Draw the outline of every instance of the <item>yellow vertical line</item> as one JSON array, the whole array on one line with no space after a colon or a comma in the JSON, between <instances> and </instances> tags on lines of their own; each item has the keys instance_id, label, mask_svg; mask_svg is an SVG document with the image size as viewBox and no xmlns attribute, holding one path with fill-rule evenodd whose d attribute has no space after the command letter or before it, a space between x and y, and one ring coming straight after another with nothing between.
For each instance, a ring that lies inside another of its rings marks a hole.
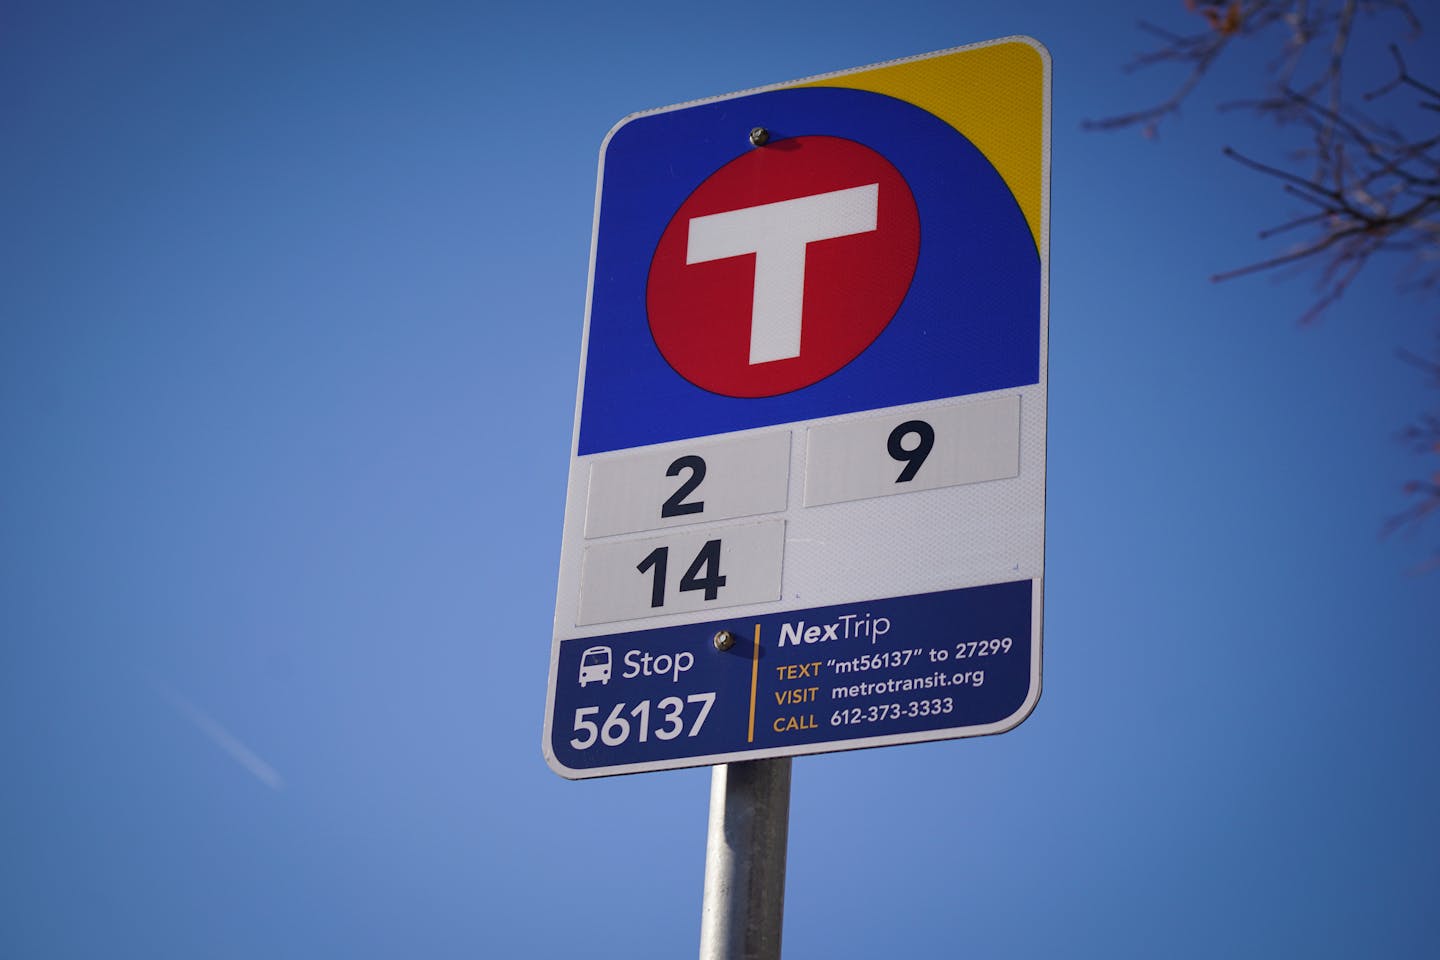
<instances>
[{"instance_id":1,"label":"yellow vertical line","mask_svg":"<svg viewBox=\"0 0 1440 960\"><path fill-rule=\"evenodd\" d=\"M758 663L760 647L760 624L756 623L754 637L754 647L752 657L752 671L750 695L749 724L747 742L753 743L754 737L754 732L758 675Z\"/></svg>"}]
</instances>

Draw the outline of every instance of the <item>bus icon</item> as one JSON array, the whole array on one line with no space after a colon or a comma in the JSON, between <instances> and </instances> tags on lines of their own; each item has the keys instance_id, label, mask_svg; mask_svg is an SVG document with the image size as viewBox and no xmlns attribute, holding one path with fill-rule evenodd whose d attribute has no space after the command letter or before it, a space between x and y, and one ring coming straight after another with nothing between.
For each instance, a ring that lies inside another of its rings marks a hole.
<instances>
[{"instance_id":1,"label":"bus icon","mask_svg":"<svg viewBox=\"0 0 1440 960\"><path fill-rule=\"evenodd\" d=\"M608 684L612 671L612 650L607 646L595 646L585 650L582 655L579 671L579 683L582 688L591 682L597 681L603 684Z\"/></svg>"}]
</instances>

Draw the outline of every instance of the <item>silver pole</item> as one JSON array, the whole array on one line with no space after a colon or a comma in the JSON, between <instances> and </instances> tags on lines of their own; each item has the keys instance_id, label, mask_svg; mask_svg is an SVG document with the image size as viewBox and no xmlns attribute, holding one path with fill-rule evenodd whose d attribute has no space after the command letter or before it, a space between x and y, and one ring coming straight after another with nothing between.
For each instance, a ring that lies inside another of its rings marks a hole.
<instances>
[{"instance_id":1,"label":"silver pole","mask_svg":"<svg viewBox=\"0 0 1440 960\"><path fill-rule=\"evenodd\" d=\"M787 757L713 766L700 943L700 960L780 960L791 776L791 759Z\"/></svg>"}]
</instances>

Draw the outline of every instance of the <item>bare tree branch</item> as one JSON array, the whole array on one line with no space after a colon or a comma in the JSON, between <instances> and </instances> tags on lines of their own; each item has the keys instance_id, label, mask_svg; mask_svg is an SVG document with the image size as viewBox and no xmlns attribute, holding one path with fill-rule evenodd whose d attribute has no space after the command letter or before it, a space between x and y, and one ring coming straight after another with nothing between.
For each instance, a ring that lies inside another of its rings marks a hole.
<instances>
[{"instance_id":1,"label":"bare tree branch","mask_svg":"<svg viewBox=\"0 0 1440 960\"><path fill-rule=\"evenodd\" d=\"M1184 72L1169 95L1149 107L1083 124L1086 129L1111 131L1134 127L1150 138L1197 92L1235 44L1277 43L1280 50L1270 65L1271 84L1259 96L1220 104L1221 111L1244 111L1306 135L1307 142L1281 163L1266 162L1226 146L1223 154L1244 168L1279 183L1281 195L1305 207L1259 232L1259 239L1295 238L1289 249L1211 277L1218 282L1275 270L1312 270L1317 294L1300 322L1311 323L1337 304L1376 257L1399 261L1398 290L1429 295L1440 291L1440 88L1412 75L1397 43L1389 43L1395 75L1379 87L1356 97L1345 90L1345 67L1358 36L1374 27L1418 35L1421 23L1407 0L1182 0L1194 28L1182 32L1143 22L1140 28L1159 45L1133 58L1126 71L1179 66ZM1440 517L1440 469L1432 469L1427 477L1404 485L1409 506L1385 523L1385 534ZM1406 428L1401 438L1419 456L1440 460L1440 416L1425 414ZM1440 361L1405 352L1405 361L1420 368L1440 392Z\"/></svg>"}]
</instances>

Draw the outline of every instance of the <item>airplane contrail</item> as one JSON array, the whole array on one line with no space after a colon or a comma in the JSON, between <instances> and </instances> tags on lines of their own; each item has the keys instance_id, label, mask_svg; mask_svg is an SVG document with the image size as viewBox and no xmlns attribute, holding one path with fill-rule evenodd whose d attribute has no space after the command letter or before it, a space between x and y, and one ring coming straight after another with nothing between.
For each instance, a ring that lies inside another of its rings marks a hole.
<instances>
[{"instance_id":1,"label":"airplane contrail","mask_svg":"<svg viewBox=\"0 0 1440 960\"><path fill-rule=\"evenodd\" d=\"M274 790L283 790L284 781L278 772L218 722L192 703L172 691L161 686L160 691L178 711L194 724L204 735L262 783Z\"/></svg>"}]
</instances>

